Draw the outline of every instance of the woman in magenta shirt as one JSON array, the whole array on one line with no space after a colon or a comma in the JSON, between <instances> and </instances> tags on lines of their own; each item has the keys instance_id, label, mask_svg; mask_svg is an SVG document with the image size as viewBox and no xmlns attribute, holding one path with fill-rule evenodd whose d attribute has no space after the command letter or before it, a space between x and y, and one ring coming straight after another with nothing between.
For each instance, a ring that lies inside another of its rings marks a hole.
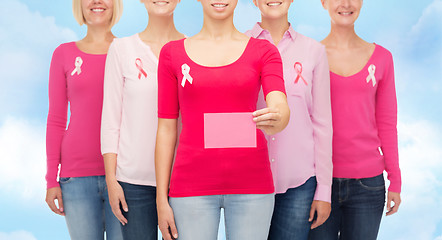
<instances>
[{"instance_id":1,"label":"woman in magenta shirt","mask_svg":"<svg viewBox=\"0 0 442 240\"><path fill-rule=\"evenodd\" d=\"M333 124L333 163L332 210L329 219L321 226L311 232L311 239L323 240L334 239L348 239L369 240L377 238L385 202L385 187L383 171L387 172L390 183L387 196L387 216L396 213L400 205L401 177L398 158L397 126L397 105L395 89L393 61L391 53L380 45L366 42L355 33L354 24L358 17L362 6L363 0L322 0L322 4L329 13L331 20L331 33L321 42L326 46L330 68L332 114Z\"/></svg>"},{"instance_id":2,"label":"woman in magenta shirt","mask_svg":"<svg viewBox=\"0 0 442 240\"><path fill-rule=\"evenodd\" d=\"M288 126L281 132L267 138L271 165L275 184L275 206L269 236L269 240L285 239L290 240L307 240L311 228L321 225L328 218L331 208L332 162L332 121L330 99L330 77L326 51L324 46L318 42L295 31L288 21L288 12L293 0L284 0L276 2L271 2L263 0L254 0L255 5L260 9L262 22L257 24L245 34L260 39L265 39L277 46L282 58L283 64L285 85L291 117ZM258 108L266 103L259 97Z\"/></svg>"},{"instance_id":3,"label":"woman in magenta shirt","mask_svg":"<svg viewBox=\"0 0 442 240\"><path fill-rule=\"evenodd\" d=\"M100 130L103 95L103 81L106 56L109 46L114 38L110 28L120 19L122 8L122 0L117 0L73 0L73 7L74 15L80 25L87 24L87 36L80 41L61 44L54 52L51 63L49 79L49 110L47 124L47 172L46 176L47 186L47 192L46 201L51 210L60 215L65 216L71 239L80 240L95 240L104 238L104 230L108 240L117 240L122 239L121 231L118 220L113 215L108 200L103 160L100 150ZM68 128L66 130L68 105L71 113Z\"/></svg>"},{"instance_id":4,"label":"woman in magenta shirt","mask_svg":"<svg viewBox=\"0 0 442 240\"><path fill-rule=\"evenodd\" d=\"M158 74L159 101L158 112L159 120L156 147L157 204L160 230L166 240L177 238L181 240L208 240L217 238L221 207L224 211L227 238L235 240L267 239L274 199L274 188L268 156L267 145L262 130L271 135L280 131L287 125L289 114L284 87L281 58L276 48L267 41L250 38L238 31L233 24L233 13L238 0L228 0L218 3L208 0L201 0L204 16L204 23L201 32L191 38L171 42L165 45L160 54ZM177 136L177 119L180 113L182 118L182 129L172 172L172 163ZM263 109L255 110L259 90L262 86L268 107Z\"/></svg>"}]
</instances>

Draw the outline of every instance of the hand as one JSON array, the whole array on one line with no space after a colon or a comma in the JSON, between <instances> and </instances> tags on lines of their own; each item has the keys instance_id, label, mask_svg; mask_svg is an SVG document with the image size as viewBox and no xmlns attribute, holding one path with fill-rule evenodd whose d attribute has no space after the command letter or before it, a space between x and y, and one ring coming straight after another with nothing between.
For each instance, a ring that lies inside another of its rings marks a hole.
<instances>
[{"instance_id":1,"label":"hand","mask_svg":"<svg viewBox=\"0 0 442 240\"><path fill-rule=\"evenodd\" d=\"M164 239L165 240L170 240L177 239L178 237L177 229L175 223L174 218L173 211L169 204L165 202L161 204L157 204L158 216L158 225Z\"/></svg>"},{"instance_id":2,"label":"hand","mask_svg":"<svg viewBox=\"0 0 442 240\"><path fill-rule=\"evenodd\" d=\"M46 198L46 200L45 200L49 207L53 212L62 216L65 216L63 205L62 195L61 188L59 187L55 187L47 189ZM58 203L58 208L57 205L55 203L55 201L56 199Z\"/></svg>"},{"instance_id":3,"label":"hand","mask_svg":"<svg viewBox=\"0 0 442 240\"><path fill-rule=\"evenodd\" d=\"M280 109L272 108L264 108L253 112L253 116L254 116L253 120L256 124L257 128L263 130L267 135L271 135L276 133L279 131L278 130L274 128L281 122L281 114L279 110Z\"/></svg>"},{"instance_id":4,"label":"hand","mask_svg":"<svg viewBox=\"0 0 442 240\"><path fill-rule=\"evenodd\" d=\"M123 215L121 211L120 204L125 212L128 212L128 207L125 199L123 190L121 186L117 181L118 180L110 180L112 181L107 181L107 182L109 201L113 213L116 217L121 223L123 225L127 224L127 220Z\"/></svg>"},{"instance_id":5,"label":"hand","mask_svg":"<svg viewBox=\"0 0 442 240\"><path fill-rule=\"evenodd\" d=\"M314 200L311 206L309 222L312 222L311 229L318 227L324 223L328 218L330 214L331 210L331 204L327 202L324 201ZM316 214L316 218L314 221L315 212Z\"/></svg>"},{"instance_id":6,"label":"hand","mask_svg":"<svg viewBox=\"0 0 442 240\"><path fill-rule=\"evenodd\" d=\"M389 191L387 195L387 209L386 216L389 216L397 212L401 203L401 200L400 193L395 192L391 192ZM395 203L394 204L392 207L391 202Z\"/></svg>"}]
</instances>

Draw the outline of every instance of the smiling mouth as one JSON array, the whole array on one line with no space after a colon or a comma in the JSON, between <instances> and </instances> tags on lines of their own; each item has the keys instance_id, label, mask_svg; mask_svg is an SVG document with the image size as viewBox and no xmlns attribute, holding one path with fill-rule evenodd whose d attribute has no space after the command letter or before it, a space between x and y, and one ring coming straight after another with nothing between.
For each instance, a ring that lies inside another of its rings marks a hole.
<instances>
[{"instance_id":1,"label":"smiling mouth","mask_svg":"<svg viewBox=\"0 0 442 240\"><path fill-rule=\"evenodd\" d=\"M103 8L94 8L90 10L93 12L96 13L104 12L106 10Z\"/></svg>"},{"instance_id":2,"label":"smiling mouth","mask_svg":"<svg viewBox=\"0 0 442 240\"><path fill-rule=\"evenodd\" d=\"M282 2L271 2L267 3L267 6L273 7L274 6L278 6L282 5Z\"/></svg>"},{"instance_id":3,"label":"smiling mouth","mask_svg":"<svg viewBox=\"0 0 442 240\"><path fill-rule=\"evenodd\" d=\"M338 12L339 15L345 16L349 16L353 14L353 12Z\"/></svg>"},{"instance_id":4,"label":"smiling mouth","mask_svg":"<svg viewBox=\"0 0 442 240\"><path fill-rule=\"evenodd\" d=\"M158 5L163 6L169 4L169 2L167 1L157 1L152 3L156 4L154 5Z\"/></svg>"},{"instance_id":5,"label":"smiling mouth","mask_svg":"<svg viewBox=\"0 0 442 240\"><path fill-rule=\"evenodd\" d=\"M216 8L224 8L228 6L228 4L220 3L215 3L210 5Z\"/></svg>"}]
</instances>

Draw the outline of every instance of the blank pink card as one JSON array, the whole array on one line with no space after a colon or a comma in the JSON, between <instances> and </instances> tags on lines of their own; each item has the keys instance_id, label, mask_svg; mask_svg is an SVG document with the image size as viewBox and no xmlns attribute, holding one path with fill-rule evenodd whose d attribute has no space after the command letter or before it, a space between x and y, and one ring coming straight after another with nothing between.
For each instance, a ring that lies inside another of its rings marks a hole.
<instances>
[{"instance_id":1,"label":"blank pink card","mask_svg":"<svg viewBox=\"0 0 442 240\"><path fill-rule=\"evenodd\" d=\"M205 148L251 148L256 147L256 125L253 121L253 116L251 112L243 112L239 113L204 113L204 140Z\"/></svg>"}]
</instances>

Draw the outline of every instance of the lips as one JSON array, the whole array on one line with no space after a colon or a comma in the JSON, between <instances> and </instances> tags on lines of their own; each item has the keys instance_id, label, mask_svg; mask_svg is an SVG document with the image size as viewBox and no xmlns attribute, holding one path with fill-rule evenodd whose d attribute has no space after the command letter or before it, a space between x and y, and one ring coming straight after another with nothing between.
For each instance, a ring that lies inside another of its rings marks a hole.
<instances>
[{"instance_id":1,"label":"lips","mask_svg":"<svg viewBox=\"0 0 442 240\"><path fill-rule=\"evenodd\" d=\"M166 5L170 3L167 1L154 1L153 4L161 6L165 6Z\"/></svg>"},{"instance_id":2,"label":"lips","mask_svg":"<svg viewBox=\"0 0 442 240\"><path fill-rule=\"evenodd\" d=\"M107 9L101 8L92 8L91 11L95 13L100 13L105 11Z\"/></svg>"},{"instance_id":3,"label":"lips","mask_svg":"<svg viewBox=\"0 0 442 240\"><path fill-rule=\"evenodd\" d=\"M349 11L341 11L343 12L338 12L339 15L344 16L349 16L353 14L355 12Z\"/></svg>"},{"instance_id":4,"label":"lips","mask_svg":"<svg viewBox=\"0 0 442 240\"><path fill-rule=\"evenodd\" d=\"M210 5L216 8L224 8L228 6L228 4L224 3L214 3Z\"/></svg>"},{"instance_id":5,"label":"lips","mask_svg":"<svg viewBox=\"0 0 442 240\"><path fill-rule=\"evenodd\" d=\"M282 2L278 2L274 1L275 2L271 2L267 3L267 6L274 7L274 6L278 6L282 5Z\"/></svg>"}]
</instances>

